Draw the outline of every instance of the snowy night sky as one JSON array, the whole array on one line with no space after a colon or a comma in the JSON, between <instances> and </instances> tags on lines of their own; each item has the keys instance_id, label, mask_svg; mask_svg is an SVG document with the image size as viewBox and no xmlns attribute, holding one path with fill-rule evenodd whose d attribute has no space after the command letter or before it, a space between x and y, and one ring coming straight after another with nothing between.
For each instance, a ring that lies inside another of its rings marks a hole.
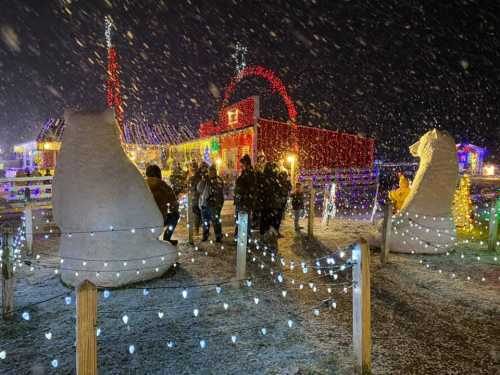
<instances>
[{"instance_id":1,"label":"snowy night sky","mask_svg":"<svg viewBox=\"0 0 500 375\"><path fill-rule=\"evenodd\" d=\"M146 124L167 122L176 126L188 126L195 130L201 121L215 118L225 88L235 71L235 62L231 57L237 42L247 47L246 64L265 66L279 75L297 106L300 123L365 134L376 138L378 156L390 160L409 159L407 147L428 129L435 127L448 130L457 140L485 146L500 158L500 1L351 0L261 1L71 0L0 0L0 148L33 138L47 118L61 116L65 108L105 108L106 51L104 33L104 16L110 14L117 28L112 39L118 51L126 120L142 121ZM259 78L251 78L239 85L233 101L256 93L262 96L262 117L286 120L286 109L278 95L271 92L267 83Z\"/></svg>"}]
</instances>

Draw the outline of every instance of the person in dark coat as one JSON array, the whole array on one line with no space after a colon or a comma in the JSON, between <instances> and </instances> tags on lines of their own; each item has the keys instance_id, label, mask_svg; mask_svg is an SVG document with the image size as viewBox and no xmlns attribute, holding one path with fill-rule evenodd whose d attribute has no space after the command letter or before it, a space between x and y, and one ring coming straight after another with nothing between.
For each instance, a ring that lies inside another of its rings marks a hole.
<instances>
[{"instance_id":1,"label":"person in dark coat","mask_svg":"<svg viewBox=\"0 0 500 375\"><path fill-rule=\"evenodd\" d=\"M221 243L222 239L221 210L224 203L224 183L221 177L218 176L216 167L213 164L209 169L208 175L204 175L198 185L198 191L200 195L199 204L201 209L203 226L203 234L202 241L207 241L209 237L210 222L213 224L215 234L216 242Z\"/></svg>"},{"instance_id":2,"label":"person in dark coat","mask_svg":"<svg viewBox=\"0 0 500 375\"><path fill-rule=\"evenodd\" d=\"M261 214L263 206L262 197L266 194L263 190L265 185L264 182L264 169L266 162L266 156L262 151L257 157L257 161L254 170L255 174L256 194L255 204L254 209L252 213L252 219L253 225L255 229L259 229L260 221Z\"/></svg>"},{"instance_id":3,"label":"person in dark coat","mask_svg":"<svg viewBox=\"0 0 500 375\"><path fill-rule=\"evenodd\" d=\"M166 228L164 233L163 240L168 241L175 245L177 241L171 239L172 235L179 220L179 207L176 195L171 187L167 183L162 180L161 173L161 169L156 165L149 165L146 170L146 181L161 212L164 219L164 224Z\"/></svg>"},{"instance_id":4,"label":"person in dark coat","mask_svg":"<svg viewBox=\"0 0 500 375\"><path fill-rule=\"evenodd\" d=\"M196 161L192 161L190 169L189 186L189 192L191 200L191 204L192 206L191 210L193 214L193 220L194 232L199 235L199 230L201 222L201 210L198 205L199 198L199 194L197 190L197 186L201 180L201 174L200 170Z\"/></svg>"},{"instance_id":5,"label":"person in dark coat","mask_svg":"<svg viewBox=\"0 0 500 375\"><path fill-rule=\"evenodd\" d=\"M170 177L170 182L174 191L177 197L181 192L185 191L186 179L186 175L184 171L182 169L178 162L175 162Z\"/></svg>"},{"instance_id":6,"label":"person in dark coat","mask_svg":"<svg viewBox=\"0 0 500 375\"><path fill-rule=\"evenodd\" d=\"M278 175L278 179L280 186L280 209L278 213L277 229L278 233L278 237L282 237L281 233L279 232L282 220L283 220L286 209L286 206L288 201L288 197L292 188L292 186L288 174L286 170L281 170Z\"/></svg>"},{"instance_id":7,"label":"person in dark coat","mask_svg":"<svg viewBox=\"0 0 500 375\"><path fill-rule=\"evenodd\" d=\"M303 211L304 207L304 193L302 189L301 183L297 182L294 192L291 195L291 203L293 212L294 220L294 227L297 232L300 230L299 221Z\"/></svg>"},{"instance_id":8,"label":"person in dark coat","mask_svg":"<svg viewBox=\"0 0 500 375\"><path fill-rule=\"evenodd\" d=\"M248 234L250 237L251 229L251 215L254 208L256 191L255 186L255 175L252 167L251 160L248 154L245 154L240 160L242 171L240 175L236 178L234 193L235 217L237 222L238 218L238 214L240 211L248 213ZM236 226L235 233L235 238L238 233L238 226Z\"/></svg>"},{"instance_id":9,"label":"person in dark coat","mask_svg":"<svg viewBox=\"0 0 500 375\"><path fill-rule=\"evenodd\" d=\"M279 214L282 206L281 201L281 187L279 181L276 164L268 161L264 169L264 183L262 191L263 196L259 197L262 203L262 211L260 223L260 234L264 235L271 227L278 231L279 225Z\"/></svg>"}]
</instances>

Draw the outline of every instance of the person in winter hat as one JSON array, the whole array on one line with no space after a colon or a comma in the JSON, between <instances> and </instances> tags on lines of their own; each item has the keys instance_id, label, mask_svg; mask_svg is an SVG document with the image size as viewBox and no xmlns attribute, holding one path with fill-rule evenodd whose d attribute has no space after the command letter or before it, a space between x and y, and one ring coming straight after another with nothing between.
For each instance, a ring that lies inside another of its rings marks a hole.
<instances>
[{"instance_id":1,"label":"person in winter hat","mask_svg":"<svg viewBox=\"0 0 500 375\"><path fill-rule=\"evenodd\" d=\"M170 177L170 182L174 191L177 197L181 192L185 191L186 178L186 174L185 173L178 162L175 162Z\"/></svg>"},{"instance_id":2,"label":"person in winter hat","mask_svg":"<svg viewBox=\"0 0 500 375\"><path fill-rule=\"evenodd\" d=\"M240 160L240 164L242 169L241 174L236 178L234 193L235 216L237 221L239 211L248 212L248 233L250 236L251 226L251 216L255 203L255 175L249 155L245 154ZM238 230L237 225L235 231L235 236L237 236Z\"/></svg>"},{"instance_id":3,"label":"person in winter hat","mask_svg":"<svg viewBox=\"0 0 500 375\"><path fill-rule=\"evenodd\" d=\"M262 203L262 213L260 223L260 234L264 235L271 227L278 231L279 223L279 214L282 206L281 203L281 191L277 171L276 163L268 162L264 169L264 185L262 190L263 196L258 197Z\"/></svg>"},{"instance_id":4,"label":"person in winter hat","mask_svg":"<svg viewBox=\"0 0 500 375\"><path fill-rule=\"evenodd\" d=\"M257 161L255 167L255 185L256 193L254 205L254 209L252 213L252 220L255 230L259 228L261 216L263 205L262 199L266 193L262 190L265 188L264 175L264 170L266 162L265 154L261 151L257 157Z\"/></svg>"},{"instance_id":5,"label":"person in winter hat","mask_svg":"<svg viewBox=\"0 0 500 375\"><path fill-rule=\"evenodd\" d=\"M284 169L279 172L278 176L278 180L280 187L280 194L279 198L280 202L280 208L278 212L277 225L278 236L282 238L282 236L279 230L286 210L286 206L288 201L288 197L292 188L292 186L286 169Z\"/></svg>"},{"instance_id":6,"label":"person in winter hat","mask_svg":"<svg viewBox=\"0 0 500 375\"><path fill-rule=\"evenodd\" d=\"M199 198L199 194L197 190L198 183L201 181L201 173L199 168L197 162L193 160L190 167L190 176L188 181L189 189L188 194L190 195L191 205L191 211L193 214L193 224L195 233L198 234L201 222L201 210L198 205Z\"/></svg>"},{"instance_id":7,"label":"person in winter hat","mask_svg":"<svg viewBox=\"0 0 500 375\"><path fill-rule=\"evenodd\" d=\"M146 181L161 212L164 219L165 230L163 239L177 245L177 241L171 239L172 235L179 220L179 208L177 198L172 188L167 183L162 180L161 173L161 169L156 165L149 165L146 170Z\"/></svg>"},{"instance_id":8,"label":"person in winter hat","mask_svg":"<svg viewBox=\"0 0 500 375\"><path fill-rule=\"evenodd\" d=\"M304 207L304 193L302 189L301 183L297 182L295 189L291 196L291 203L293 212L294 220L294 227L297 232L300 230L299 221L303 211Z\"/></svg>"},{"instance_id":9,"label":"person in winter hat","mask_svg":"<svg viewBox=\"0 0 500 375\"><path fill-rule=\"evenodd\" d=\"M216 240L216 242L222 242L221 210L224 203L224 183L221 177L217 176L217 168L213 165L208 169L208 175L204 175L198 186L198 190L200 194L200 199L199 204L201 208L203 227L203 234L202 241L208 240L209 234L210 223L213 224Z\"/></svg>"}]
</instances>

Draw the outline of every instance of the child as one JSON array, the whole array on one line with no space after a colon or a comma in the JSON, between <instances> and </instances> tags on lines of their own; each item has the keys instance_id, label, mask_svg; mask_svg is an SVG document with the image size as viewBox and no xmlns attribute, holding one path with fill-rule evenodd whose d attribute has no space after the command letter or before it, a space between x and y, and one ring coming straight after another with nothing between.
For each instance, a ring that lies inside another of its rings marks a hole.
<instances>
[{"instance_id":1,"label":"child","mask_svg":"<svg viewBox=\"0 0 500 375\"><path fill-rule=\"evenodd\" d=\"M302 211L304 208L304 194L302 188L301 183L297 182L296 185L295 190L292 194L291 196L293 213L294 213L294 223L295 231L299 231L300 230L299 223L300 216L302 215Z\"/></svg>"}]
</instances>

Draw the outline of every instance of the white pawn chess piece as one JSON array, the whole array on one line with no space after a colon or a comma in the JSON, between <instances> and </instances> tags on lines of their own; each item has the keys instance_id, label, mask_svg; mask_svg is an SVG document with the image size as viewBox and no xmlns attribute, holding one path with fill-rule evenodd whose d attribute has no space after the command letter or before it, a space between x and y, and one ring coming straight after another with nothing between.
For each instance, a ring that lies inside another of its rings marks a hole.
<instances>
[{"instance_id":1,"label":"white pawn chess piece","mask_svg":"<svg viewBox=\"0 0 500 375\"><path fill-rule=\"evenodd\" d=\"M60 240L61 274L62 281L67 284L76 286L86 279L100 287L115 287L161 276L176 261L176 249L171 245L160 241L156 238L163 228L163 218L144 179L133 163L127 157L120 144L118 128L112 110L101 112L65 113L66 127L64 131L53 184L53 198L54 216L57 224L63 233Z\"/></svg>"}]
</instances>

